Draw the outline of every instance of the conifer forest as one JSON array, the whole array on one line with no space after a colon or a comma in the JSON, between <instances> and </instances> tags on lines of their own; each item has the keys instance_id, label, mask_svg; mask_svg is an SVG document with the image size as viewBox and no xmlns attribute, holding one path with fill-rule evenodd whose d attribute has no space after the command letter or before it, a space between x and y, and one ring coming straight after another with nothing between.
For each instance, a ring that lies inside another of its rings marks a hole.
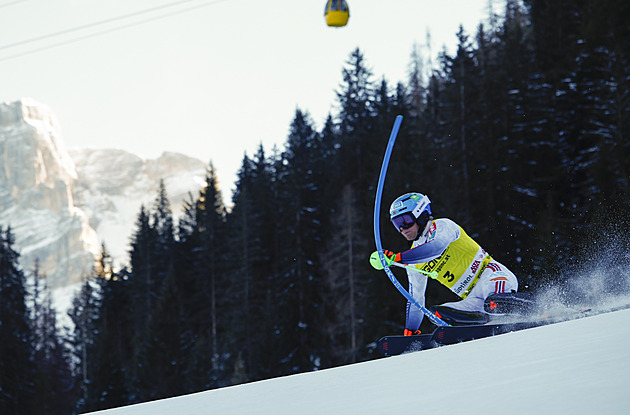
<instances>
[{"instance_id":1,"label":"conifer forest","mask_svg":"<svg viewBox=\"0 0 630 415\"><path fill-rule=\"evenodd\" d=\"M409 248L390 223L386 208L398 195L415 190L431 197L434 217L449 217L519 277L520 290L534 292L544 286L559 285L606 257L628 266L630 197L630 7L628 0L508 0L500 14L490 16L472 35L459 30L457 51L428 64L413 47L410 51L407 80L394 85L376 75L359 46L340 65L340 79L329 117L317 128L307 109L296 110L283 148L264 149L262 145L243 158L230 207L224 206L222 189L212 164L208 165L205 189L190 196L181 219L175 220L164 186L156 190L155 204L141 208L131 234L128 266L115 270L105 245L94 272L87 277L69 312L74 327L68 333L59 329L49 296L39 283L26 283L38 270L21 270L9 223L0 226L0 413L66 414L81 413L378 358L374 342L384 334L402 334L406 302L383 273L371 268L368 259L375 248L372 222L377 181L387 141L396 115L404 116L385 182L381 216L383 248L398 252ZM426 305L443 300L438 287ZM405 272L396 268L395 273L404 286Z\"/></svg>"}]
</instances>

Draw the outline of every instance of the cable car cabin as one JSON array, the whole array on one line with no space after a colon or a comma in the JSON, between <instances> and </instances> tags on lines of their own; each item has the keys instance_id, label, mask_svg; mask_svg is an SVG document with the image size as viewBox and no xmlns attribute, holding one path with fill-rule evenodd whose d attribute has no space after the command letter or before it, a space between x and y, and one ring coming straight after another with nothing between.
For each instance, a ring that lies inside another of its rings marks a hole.
<instances>
[{"instance_id":1,"label":"cable car cabin","mask_svg":"<svg viewBox=\"0 0 630 415\"><path fill-rule=\"evenodd\" d=\"M333 27L342 27L346 25L349 19L349 9L347 4L345 0L328 0L326 5L324 14L326 21L327 25Z\"/></svg>"}]
</instances>

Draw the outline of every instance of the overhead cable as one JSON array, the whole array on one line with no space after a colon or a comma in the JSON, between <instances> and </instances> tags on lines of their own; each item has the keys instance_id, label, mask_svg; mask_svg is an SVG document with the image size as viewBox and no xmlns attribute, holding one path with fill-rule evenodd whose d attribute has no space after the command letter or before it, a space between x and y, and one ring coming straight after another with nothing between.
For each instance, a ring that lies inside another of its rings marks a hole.
<instances>
[{"instance_id":1,"label":"overhead cable","mask_svg":"<svg viewBox=\"0 0 630 415\"><path fill-rule=\"evenodd\" d=\"M177 10L164 14L137 21L132 22L97 32L70 39L64 41L3 57L0 57L0 61L4 61L49 49L61 46L121 30L190 11L224 2L231 0L214 0L205 2L186 8ZM181 0L176 2L108 19L56 32L9 44L0 46L0 50L7 49L28 44L63 35L103 25L157 11L163 9L199 0Z\"/></svg>"}]
</instances>

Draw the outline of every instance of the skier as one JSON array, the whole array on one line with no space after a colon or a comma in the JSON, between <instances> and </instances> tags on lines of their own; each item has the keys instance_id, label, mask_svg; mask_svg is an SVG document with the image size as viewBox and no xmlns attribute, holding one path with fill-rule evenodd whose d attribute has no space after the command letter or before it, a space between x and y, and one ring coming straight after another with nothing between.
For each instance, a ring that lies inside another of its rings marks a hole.
<instances>
[{"instance_id":1,"label":"skier","mask_svg":"<svg viewBox=\"0 0 630 415\"><path fill-rule=\"evenodd\" d=\"M426 274L437 271L437 280L448 288L461 299L430 308L436 315L449 324L478 324L488 321L488 315L484 308L484 304L491 295L505 293L514 293L518 291L518 282L516 276L505 266L496 261L456 223L446 218L434 219L432 215L431 202L427 196L419 193L407 193L397 198L390 206L390 220L396 228L412 245L411 249L401 253L384 251L387 261L414 265L425 273L407 269L409 292L417 302L425 307L425 294L428 278ZM409 301L406 308L405 335L421 334L419 328L425 315Z\"/></svg>"}]
</instances>

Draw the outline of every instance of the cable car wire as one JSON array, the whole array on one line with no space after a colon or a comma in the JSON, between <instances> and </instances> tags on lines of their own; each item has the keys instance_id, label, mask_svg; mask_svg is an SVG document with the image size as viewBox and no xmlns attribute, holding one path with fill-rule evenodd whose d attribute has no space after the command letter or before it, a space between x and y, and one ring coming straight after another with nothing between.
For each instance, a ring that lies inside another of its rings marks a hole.
<instances>
[{"instance_id":1,"label":"cable car wire","mask_svg":"<svg viewBox=\"0 0 630 415\"><path fill-rule=\"evenodd\" d=\"M186 8L172 11L172 12L125 24L119 26L60 42L7 56L0 57L0 61L4 61L50 49L77 42L94 37L110 33L169 17L216 4L226 2L231 0L212 0ZM176 2L115 17L92 23L79 26L17 42L10 44L0 46L0 50L7 49L28 44L63 35L70 33L95 27L121 20L142 15L166 8L191 2L197 0L181 0Z\"/></svg>"},{"instance_id":2,"label":"cable car wire","mask_svg":"<svg viewBox=\"0 0 630 415\"><path fill-rule=\"evenodd\" d=\"M180 0L178 1L162 5L115 17L87 24L82 25L72 28L59 31L13 43L0 46L0 50L6 49L27 44L46 39L90 28L95 27L125 19L138 16L167 8L176 6L198 0ZM216 0L210 3L217 3L229 0Z\"/></svg>"}]
</instances>

